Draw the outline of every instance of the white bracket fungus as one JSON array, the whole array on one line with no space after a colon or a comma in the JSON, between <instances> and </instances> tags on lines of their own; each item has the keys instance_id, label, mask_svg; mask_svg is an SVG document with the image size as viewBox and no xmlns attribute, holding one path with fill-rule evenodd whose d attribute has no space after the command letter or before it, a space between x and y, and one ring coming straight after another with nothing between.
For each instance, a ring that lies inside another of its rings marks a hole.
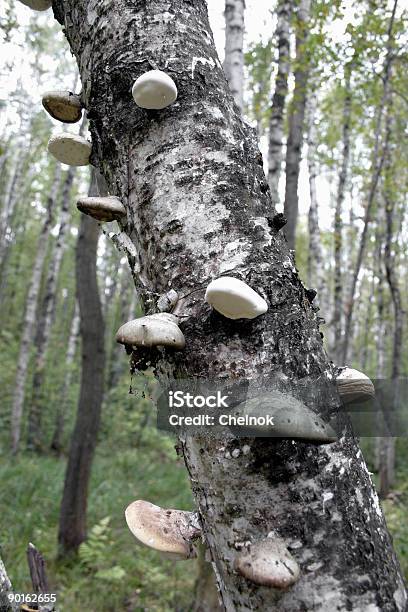
<instances>
[{"instance_id":1,"label":"white bracket fungus","mask_svg":"<svg viewBox=\"0 0 408 612\"><path fill-rule=\"evenodd\" d=\"M161 552L166 557L175 560L184 560L197 557L193 546L193 540L199 537L200 533L195 514L191 512L171 509L164 509L149 502L137 499L126 508L125 516L128 527L139 543Z\"/></svg>"},{"instance_id":2,"label":"white bracket fungus","mask_svg":"<svg viewBox=\"0 0 408 612\"><path fill-rule=\"evenodd\" d=\"M61 133L53 136L49 141L48 146L48 150L56 159L62 163L73 166L82 166L89 165L89 160L92 148L92 144L87 140L81 136L69 133Z\"/></svg>"},{"instance_id":3,"label":"white bracket fungus","mask_svg":"<svg viewBox=\"0 0 408 612\"><path fill-rule=\"evenodd\" d=\"M160 70L152 70L140 76L135 82L132 89L132 95L137 105L142 108L147 109L160 110L174 103L177 98L177 88L172 78L167 74Z\"/></svg>"},{"instance_id":4,"label":"white bracket fungus","mask_svg":"<svg viewBox=\"0 0 408 612\"><path fill-rule=\"evenodd\" d=\"M236 571L249 581L261 586L284 589L292 585L299 579L300 569L296 561L286 547L282 539L276 536L269 537L259 542L253 544L249 544L246 551L243 551L236 557L234 565Z\"/></svg>"},{"instance_id":5,"label":"white bracket fungus","mask_svg":"<svg viewBox=\"0 0 408 612\"><path fill-rule=\"evenodd\" d=\"M156 346L161 346L182 350L185 346L185 338L178 326L178 320L176 316L168 313L157 313L133 320L121 326L116 335L116 341L127 346L151 347Z\"/></svg>"},{"instance_id":6,"label":"white bracket fungus","mask_svg":"<svg viewBox=\"0 0 408 612\"><path fill-rule=\"evenodd\" d=\"M68 91L50 91L43 94L42 101L43 106L50 116L55 119L64 123L74 123L80 121L82 114L82 104L79 96Z\"/></svg>"},{"instance_id":7,"label":"white bracket fungus","mask_svg":"<svg viewBox=\"0 0 408 612\"><path fill-rule=\"evenodd\" d=\"M114 196L109 196L105 197L80 197L77 202L77 207L81 212L90 216L99 221L108 222L120 219L126 216L126 211L120 200Z\"/></svg>"},{"instance_id":8,"label":"white bracket fungus","mask_svg":"<svg viewBox=\"0 0 408 612\"><path fill-rule=\"evenodd\" d=\"M375 395L375 389L371 380L363 373L351 368L345 367L340 372L336 379L337 388L341 399L344 404L347 404L355 402L364 402L372 399Z\"/></svg>"},{"instance_id":9,"label":"white bracket fungus","mask_svg":"<svg viewBox=\"0 0 408 612\"><path fill-rule=\"evenodd\" d=\"M226 317L234 320L243 318L252 319L267 312L268 306L266 302L263 298L244 282L233 277L223 276L211 282L208 286L205 295L205 300L216 310Z\"/></svg>"},{"instance_id":10,"label":"white bracket fungus","mask_svg":"<svg viewBox=\"0 0 408 612\"><path fill-rule=\"evenodd\" d=\"M236 415L245 418L245 425L253 435L257 436L296 439L318 444L327 444L337 441L336 433L331 426L299 400L290 395L275 391L270 391L238 405Z\"/></svg>"},{"instance_id":11,"label":"white bracket fungus","mask_svg":"<svg viewBox=\"0 0 408 612\"><path fill-rule=\"evenodd\" d=\"M36 11L44 11L49 9L52 5L52 0L19 0L21 3Z\"/></svg>"}]
</instances>

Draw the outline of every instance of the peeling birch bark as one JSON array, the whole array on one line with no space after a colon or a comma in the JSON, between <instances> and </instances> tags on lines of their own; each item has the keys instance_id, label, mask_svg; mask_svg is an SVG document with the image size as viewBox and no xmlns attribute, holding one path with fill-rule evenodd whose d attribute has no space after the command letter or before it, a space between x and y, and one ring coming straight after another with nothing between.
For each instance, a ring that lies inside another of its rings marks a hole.
<instances>
[{"instance_id":1,"label":"peeling birch bark","mask_svg":"<svg viewBox=\"0 0 408 612\"><path fill-rule=\"evenodd\" d=\"M267 222L272 206L253 129L244 124L228 91L213 42L204 0L166 0L54 0L54 14L63 25L79 66L94 145L92 161L103 172L111 192L125 204L129 218L124 232L134 246L133 275L143 302L153 308L156 298L172 288L181 296L176 309L183 317L182 329L188 343L185 351L167 354L157 368L177 376L235 380L284 375L293 380L307 376L321 384L308 386L310 405L323 414L338 410L339 402L316 320L282 235ZM180 441L225 609L229 610L327 611L330 607L358 612L404 610L406 596L401 574L375 493L361 453L352 435L342 437L339 443L323 447L290 441L262 439L211 439L203 434ZM301 579L291 588L283 592L249 583L233 569L240 542L263 540L272 529L278 532L301 567ZM269 313L251 321L229 321L212 312L203 300L206 282L228 271L246 282L269 301ZM136 78L152 67L165 68L178 86L179 96L176 103L160 113L142 111L134 105L129 91Z\"/></svg>"}]
</instances>

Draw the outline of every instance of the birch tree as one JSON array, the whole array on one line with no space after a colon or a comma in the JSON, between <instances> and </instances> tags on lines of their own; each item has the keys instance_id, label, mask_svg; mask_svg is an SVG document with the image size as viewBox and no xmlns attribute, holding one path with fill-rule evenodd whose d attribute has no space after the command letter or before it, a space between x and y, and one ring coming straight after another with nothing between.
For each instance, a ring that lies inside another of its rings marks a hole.
<instances>
[{"instance_id":1,"label":"birch tree","mask_svg":"<svg viewBox=\"0 0 408 612\"><path fill-rule=\"evenodd\" d=\"M244 84L244 56L243 51L245 26L244 22L245 4L245 0L225 0L225 47L224 70L233 98L238 107L242 113L244 100L243 98Z\"/></svg>"},{"instance_id":2,"label":"birch tree","mask_svg":"<svg viewBox=\"0 0 408 612\"><path fill-rule=\"evenodd\" d=\"M69 228L70 208L71 203L70 196L75 174L75 168L70 166L63 183L61 208L59 214L59 230L55 246L52 251L51 259L47 274L44 294L41 305L34 341L35 353L31 400L29 405L27 447L32 450L40 451L42 447L42 437L41 426L43 402L43 389L45 373L46 357L57 300L57 287L60 268L64 251L67 232Z\"/></svg>"},{"instance_id":3,"label":"birch tree","mask_svg":"<svg viewBox=\"0 0 408 612\"><path fill-rule=\"evenodd\" d=\"M288 120L289 128L286 152L286 179L284 211L287 222L285 233L290 249L294 250L298 212L298 188L300 165L302 153L305 112L307 95L308 80L310 69L308 54L306 48L310 25L311 0L299 0L296 15L296 54L294 75L295 85Z\"/></svg>"},{"instance_id":4,"label":"birch tree","mask_svg":"<svg viewBox=\"0 0 408 612\"><path fill-rule=\"evenodd\" d=\"M165 374L193 378L258 380L280 374L294 381L306 377L320 383L309 387L315 411L337 411L339 402L317 324L282 234L273 223L266 223L273 210L253 130L236 114L213 43L205 1L139 1L53 0L54 15L63 26L80 69L84 102L89 113L93 145L92 161L103 173L111 192L126 203L128 218L125 231L132 242L130 261L141 299L145 304L172 287L181 296L176 311L183 315L182 327L187 343L186 350L155 359L155 368ZM248 452L243 453L243 443L229 435L219 440L204 434L182 437L179 447L187 466L208 552L215 566L225 610L326 610L330 605L355 611L405 609L406 593L384 520L359 448L344 422L339 442L325 447L287 440L247 439ZM259 542L272 531L278 532L292 550L302 570L300 580L291 588L284 591L257 586L236 573L234 566L242 542ZM269 312L251 322L232 322L212 313L204 301L203 284L227 271L246 281L268 300ZM179 94L177 103L158 114L136 108L129 92L135 79L154 65L165 68L176 82Z\"/></svg>"},{"instance_id":5,"label":"birch tree","mask_svg":"<svg viewBox=\"0 0 408 612\"><path fill-rule=\"evenodd\" d=\"M286 100L288 92L288 80L290 69L290 24L292 12L292 0L279 0L277 8L276 44L278 51L278 59L274 93L272 98L270 118L269 122L268 163L268 179L272 201L275 206L279 203L279 182L281 174L284 140L284 123Z\"/></svg>"},{"instance_id":6,"label":"birch tree","mask_svg":"<svg viewBox=\"0 0 408 612\"><path fill-rule=\"evenodd\" d=\"M24 405L25 389L34 330L37 305L44 265L47 252L49 233L51 229L54 211L56 203L60 181L60 168L58 164L55 168L54 176L47 201L45 216L38 240L38 246L32 272L31 280L27 295L25 312L21 327L22 331L21 335L19 356L17 366L11 418L12 450L14 454L18 452L20 444L23 410Z\"/></svg>"}]
</instances>

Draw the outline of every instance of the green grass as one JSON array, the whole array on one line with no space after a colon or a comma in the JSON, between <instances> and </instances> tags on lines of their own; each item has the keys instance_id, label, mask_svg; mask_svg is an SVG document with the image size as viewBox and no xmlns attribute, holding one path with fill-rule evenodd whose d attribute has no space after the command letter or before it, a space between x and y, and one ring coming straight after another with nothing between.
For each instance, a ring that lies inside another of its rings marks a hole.
<instances>
[{"instance_id":1,"label":"green grass","mask_svg":"<svg viewBox=\"0 0 408 612\"><path fill-rule=\"evenodd\" d=\"M138 449L120 450L101 445L95 460L88 505L88 531L106 517L110 517L108 528L102 528L104 535L100 540L100 546L93 550L92 563L86 562L81 557L67 564L56 561L56 546L59 505L66 461L48 457L23 456L16 460L2 459L0 470L2 509L0 536L3 558L15 590L19 592L30 592L31 588L26 559L27 542L33 542L45 556L52 589L58 592L59 610L137 611L148 610L164 612L171 610L188 611L191 607L196 569L195 561L175 563L162 559L158 553L137 545L124 520L124 510L127 504L138 498L146 499L161 506L188 509L193 507L184 467L177 459L170 439L163 438L158 446L158 434L154 432Z\"/></svg>"}]
</instances>

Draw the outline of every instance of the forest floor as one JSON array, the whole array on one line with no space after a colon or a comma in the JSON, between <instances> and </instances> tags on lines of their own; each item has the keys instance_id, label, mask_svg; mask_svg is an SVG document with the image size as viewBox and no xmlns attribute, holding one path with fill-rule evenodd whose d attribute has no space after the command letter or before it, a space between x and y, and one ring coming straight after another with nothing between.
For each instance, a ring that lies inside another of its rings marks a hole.
<instances>
[{"instance_id":1,"label":"forest floor","mask_svg":"<svg viewBox=\"0 0 408 612\"><path fill-rule=\"evenodd\" d=\"M2 520L0 530L1 552L16 592L31 592L26 557L26 545L32 541L45 556L52 590L58 594L58 609L62 612L74 610L97 610L101 612L141 612L147 610L154 612L187 612L192 606L196 566L194 561L175 563L163 559L154 551L138 546L125 524L124 511L126 505L135 499L142 498L166 507L191 509L193 505L183 464L175 456L172 439L161 436L149 426L138 443L138 450L132 447L121 452L104 442L100 444L94 465L89 500L89 542L81 547L79 558L67 562L57 561L57 546L58 514L66 460L47 456L22 455L17 461L2 457L0 469ZM382 503L403 570L408 579L408 525L406 519L408 500L408 468L400 468L392 496ZM401 448L399 454L401 466L408 466L407 449ZM399 440L400 445L405 447L405 440Z\"/></svg>"}]
</instances>

